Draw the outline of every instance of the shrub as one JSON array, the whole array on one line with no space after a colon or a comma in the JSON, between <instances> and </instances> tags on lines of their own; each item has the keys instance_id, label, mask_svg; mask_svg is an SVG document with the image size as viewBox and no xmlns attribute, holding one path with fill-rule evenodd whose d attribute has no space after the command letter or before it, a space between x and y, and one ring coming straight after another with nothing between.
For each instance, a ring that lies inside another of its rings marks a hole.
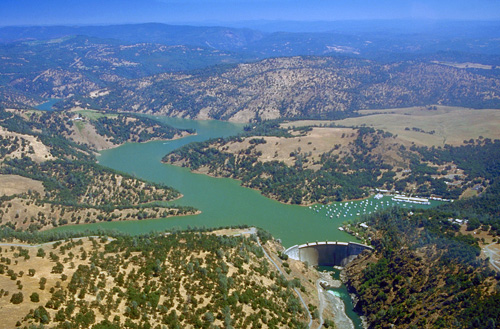
<instances>
[{"instance_id":1,"label":"shrub","mask_svg":"<svg viewBox=\"0 0 500 329\"><path fill-rule=\"evenodd\" d=\"M11 297L10 302L14 304L18 304L22 303L24 299L23 296L22 292L18 292L20 293L14 293Z\"/></svg>"},{"instance_id":2,"label":"shrub","mask_svg":"<svg viewBox=\"0 0 500 329\"><path fill-rule=\"evenodd\" d=\"M30 300L33 302L39 302L39 294L35 292L33 292L30 297Z\"/></svg>"}]
</instances>

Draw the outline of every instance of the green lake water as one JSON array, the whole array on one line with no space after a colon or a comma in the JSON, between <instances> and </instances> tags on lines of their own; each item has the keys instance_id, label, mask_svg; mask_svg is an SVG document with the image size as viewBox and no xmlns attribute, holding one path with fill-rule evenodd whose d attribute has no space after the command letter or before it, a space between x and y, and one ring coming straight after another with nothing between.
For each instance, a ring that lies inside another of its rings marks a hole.
<instances>
[{"instance_id":1,"label":"green lake water","mask_svg":"<svg viewBox=\"0 0 500 329\"><path fill-rule=\"evenodd\" d=\"M39 110L46 111L53 111L53 110L52 106L58 102L62 100L61 99L55 98L51 99L48 100L48 101L37 106L35 108Z\"/></svg>"},{"instance_id":2,"label":"green lake water","mask_svg":"<svg viewBox=\"0 0 500 329\"><path fill-rule=\"evenodd\" d=\"M132 234L137 234L170 229L175 227L184 228L197 226L216 227L245 224L266 229L275 237L281 239L285 247L312 241L357 241L354 237L337 229L343 222L362 213L390 206L391 202L389 196L379 200L371 198L368 203L362 201L325 206L308 207L282 204L264 197L257 191L241 187L239 181L231 179L210 177L205 175L192 173L187 169L161 163L161 158L171 151L193 141L202 141L210 138L234 135L242 131L244 125L217 121L196 121L173 118L161 118L166 122L178 128L195 128L197 135L167 142L159 141L140 144L131 143L109 150L103 151L98 158L100 164L147 180L166 184L179 190L185 196L171 203L181 205L192 206L203 212L198 215L152 220L111 222L58 227L54 230L82 230L99 228L120 230ZM333 207L343 208L343 213L338 216L340 209L333 213Z\"/></svg>"}]
</instances>

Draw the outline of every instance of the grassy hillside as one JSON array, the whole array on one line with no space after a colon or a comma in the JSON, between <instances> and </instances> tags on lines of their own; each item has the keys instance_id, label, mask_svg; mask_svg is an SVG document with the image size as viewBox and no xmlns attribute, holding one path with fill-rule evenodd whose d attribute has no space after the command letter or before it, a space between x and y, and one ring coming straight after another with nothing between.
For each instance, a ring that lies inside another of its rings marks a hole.
<instances>
[{"instance_id":1,"label":"grassy hillside","mask_svg":"<svg viewBox=\"0 0 500 329\"><path fill-rule=\"evenodd\" d=\"M418 145L432 146L461 145L465 140L476 139L480 136L492 139L500 139L500 132L497 128L500 124L500 111L492 109L479 110L435 105L434 106L378 110L367 110L359 111L360 116L337 121L336 124L346 126L359 126L363 125L388 131L406 141L412 142Z\"/></svg>"}]
</instances>

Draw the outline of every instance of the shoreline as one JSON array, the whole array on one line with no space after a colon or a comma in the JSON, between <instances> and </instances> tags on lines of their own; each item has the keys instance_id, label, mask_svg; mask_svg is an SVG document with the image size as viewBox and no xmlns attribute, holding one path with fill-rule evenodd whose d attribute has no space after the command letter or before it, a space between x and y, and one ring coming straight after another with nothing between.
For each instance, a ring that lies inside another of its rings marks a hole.
<instances>
[{"instance_id":1,"label":"shoreline","mask_svg":"<svg viewBox=\"0 0 500 329\"><path fill-rule=\"evenodd\" d=\"M91 224L97 224L111 222L116 222L137 221L158 220L171 218L174 217L181 217L198 215L202 213L202 211L198 210L197 209L194 213L190 213L177 215L169 215L165 217L148 218L144 219L114 219L110 221L103 221L84 223L77 224L71 223L60 225L56 227L45 227L41 228L38 232L43 232L48 231L59 228L60 227L73 227ZM177 208L173 208L171 209L175 209Z\"/></svg>"},{"instance_id":2,"label":"shoreline","mask_svg":"<svg viewBox=\"0 0 500 329\"><path fill-rule=\"evenodd\" d=\"M184 131L179 134L175 134L173 138L168 139L158 138L152 138L146 141L139 142L127 141L118 144L114 144L108 141L111 145L102 147L96 147L93 151L98 154L102 151L113 149L124 145L128 143L136 143L141 144L150 142L155 141L171 141L183 138L187 136L197 135L196 131L191 134ZM67 110L68 112L75 113L78 111L85 111L85 110L119 115L120 114L127 115L142 114L137 112L115 111L101 110L93 109L89 109L78 107L74 107ZM163 117L160 115L152 115L148 114L151 116L156 117ZM92 148L94 148L91 145L87 144Z\"/></svg>"},{"instance_id":3,"label":"shoreline","mask_svg":"<svg viewBox=\"0 0 500 329\"><path fill-rule=\"evenodd\" d=\"M95 153L100 154L101 151L104 151L114 149L124 145L128 143L143 144L156 141L161 141L165 142L172 141L184 138L190 136L196 136L197 132L191 134L189 133L176 134L173 138L170 139L154 138L151 139L146 141L138 142L127 141L123 143L119 144L113 144L113 146L101 148L95 150Z\"/></svg>"},{"instance_id":4,"label":"shoreline","mask_svg":"<svg viewBox=\"0 0 500 329\"><path fill-rule=\"evenodd\" d=\"M50 218L50 220L33 222L29 222L36 225L36 231L41 232L48 231L64 227L100 224L108 222L119 222L166 219L189 216L195 216L200 215L202 211L193 207L187 207L175 204L175 200L181 199L185 195L180 195L167 201L155 201L127 206L117 206L110 210L88 205L66 205L57 203L45 202L38 207L30 210L31 213L42 212L48 211L51 206L56 207L56 211ZM16 229L28 230L27 224L9 217L4 219L5 224L11 223L15 225ZM15 197L9 200L15 207L21 205L26 202L38 202L31 199L27 199L18 197Z\"/></svg>"},{"instance_id":5,"label":"shoreline","mask_svg":"<svg viewBox=\"0 0 500 329\"><path fill-rule=\"evenodd\" d=\"M202 170L196 169L198 170L193 170L187 166L183 167L182 164L179 165L180 162L174 163L169 162L161 161L162 163L171 165L183 168L187 168L192 173L204 175L214 178L226 178L235 180L240 182L240 186L259 192L263 196L274 201L276 201L282 204L289 205L293 205L303 207L308 207L317 204L330 204L338 201L334 201L327 203L323 203L318 201L316 202L310 202L298 204L294 204L289 202L284 202L279 200L272 195L268 195L264 194L260 189L256 188L252 188L241 184L241 180L236 178L223 176L218 176L208 172L209 171ZM369 199L371 195L364 198L354 199L350 199L339 201L337 202L342 202L361 201Z\"/></svg>"}]
</instances>

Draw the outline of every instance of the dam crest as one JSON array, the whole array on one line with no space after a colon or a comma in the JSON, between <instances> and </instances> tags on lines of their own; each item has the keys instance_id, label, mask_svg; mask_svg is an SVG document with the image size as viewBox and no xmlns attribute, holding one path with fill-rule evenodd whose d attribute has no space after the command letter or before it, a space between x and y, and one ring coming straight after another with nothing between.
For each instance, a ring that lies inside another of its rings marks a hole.
<instances>
[{"instance_id":1,"label":"dam crest","mask_svg":"<svg viewBox=\"0 0 500 329\"><path fill-rule=\"evenodd\" d=\"M289 248L284 252L289 258L306 262L310 265L315 266L345 266L350 262L358 255L365 250L373 250L372 247L358 243L352 242L338 242L324 241L322 242L316 242L299 245L295 245Z\"/></svg>"}]
</instances>

